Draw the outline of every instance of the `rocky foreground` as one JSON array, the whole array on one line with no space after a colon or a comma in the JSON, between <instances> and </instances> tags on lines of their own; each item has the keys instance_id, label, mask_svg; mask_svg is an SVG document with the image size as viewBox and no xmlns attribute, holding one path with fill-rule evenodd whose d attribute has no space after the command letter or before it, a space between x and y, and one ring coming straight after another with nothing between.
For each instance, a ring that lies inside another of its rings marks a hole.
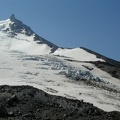
<instances>
[{"instance_id":1,"label":"rocky foreground","mask_svg":"<svg viewBox=\"0 0 120 120\"><path fill-rule=\"evenodd\" d=\"M83 102L82 100L71 100L63 97L50 95L42 91L37 89L30 86L0 86L0 120L120 120L120 112L115 111L111 112L106 112L95 107L92 104Z\"/></svg>"}]
</instances>

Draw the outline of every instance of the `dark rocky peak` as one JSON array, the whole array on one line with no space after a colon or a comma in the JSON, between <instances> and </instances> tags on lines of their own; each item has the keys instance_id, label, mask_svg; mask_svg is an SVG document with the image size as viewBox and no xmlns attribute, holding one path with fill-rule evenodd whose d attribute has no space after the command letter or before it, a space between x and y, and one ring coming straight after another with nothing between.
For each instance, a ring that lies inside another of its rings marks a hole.
<instances>
[{"instance_id":1,"label":"dark rocky peak","mask_svg":"<svg viewBox=\"0 0 120 120\"><path fill-rule=\"evenodd\" d=\"M10 20L13 22L10 24L9 25L12 32L11 33L15 35L18 33L23 33L24 30L24 34L28 35L29 36L30 36L35 33L31 30L32 29L24 24L23 23L23 22L19 21L21 20L16 19L14 14L13 13L10 17ZM7 29L7 31L8 31L8 30Z\"/></svg>"},{"instance_id":2,"label":"dark rocky peak","mask_svg":"<svg viewBox=\"0 0 120 120\"><path fill-rule=\"evenodd\" d=\"M11 22L12 21L15 21L16 19L14 14L13 13L10 17Z\"/></svg>"},{"instance_id":3,"label":"dark rocky peak","mask_svg":"<svg viewBox=\"0 0 120 120\"><path fill-rule=\"evenodd\" d=\"M20 20L16 19L15 15L13 13L10 17L10 20L15 24L19 25L23 25L23 24Z\"/></svg>"}]
</instances>

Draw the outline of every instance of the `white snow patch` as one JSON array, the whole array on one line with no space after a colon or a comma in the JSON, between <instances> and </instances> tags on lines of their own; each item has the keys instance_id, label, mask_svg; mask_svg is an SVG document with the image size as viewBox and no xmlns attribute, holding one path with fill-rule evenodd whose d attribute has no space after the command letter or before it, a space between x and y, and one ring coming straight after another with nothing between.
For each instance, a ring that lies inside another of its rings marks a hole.
<instances>
[{"instance_id":1,"label":"white snow patch","mask_svg":"<svg viewBox=\"0 0 120 120\"><path fill-rule=\"evenodd\" d=\"M54 55L58 55L63 56L70 57L70 59L81 61L105 61L102 59L96 58L96 56L90 53L89 53L86 51L80 48L68 49L63 49L59 48L59 49L55 51Z\"/></svg>"},{"instance_id":2,"label":"white snow patch","mask_svg":"<svg viewBox=\"0 0 120 120\"><path fill-rule=\"evenodd\" d=\"M8 27L10 30L9 24L12 24L13 22L12 23L10 19L6 19L8 20L0 21L0 30L6 30Z\"/></svg>"}]
</instances>

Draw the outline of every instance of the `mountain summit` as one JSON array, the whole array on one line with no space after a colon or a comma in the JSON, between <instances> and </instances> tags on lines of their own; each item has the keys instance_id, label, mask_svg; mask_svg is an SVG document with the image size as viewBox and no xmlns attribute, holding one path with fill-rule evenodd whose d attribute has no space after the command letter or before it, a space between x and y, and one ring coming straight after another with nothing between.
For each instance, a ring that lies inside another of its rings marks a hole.
<instances>
[{"instance_id":1,"label":"mountain summit","mask_svg":"<svg viewBox=\"0 0 120 120\"><path fill-rule=\"evenodd\" d=\"M10 20L14 22L16 19L14 14L13 13L10 17Z\"/></svg>"},{"instance_id":2,"label":"mountain summit","mask_svg":"<svg viewBox=\"0 0 120 120\"><path fill-rule=\"evenodd\" d=\"M23 34L24 33L25 35L30 36L34 34L34 33L31 29L31 28L27 26L17 19L16 19L14 14L13 13L10 17L10 19L11 23L9 25L10 29L13 33L15 35L18 33L22 33ZM23 31L24 31L24 32L23 32Z\"/></svg>"},{"instance_id":3,"label":"mountain summit","mask_svg":"<svg viewBox=\"0 0 120 120\"><path fill-rule=\"evenodd\" d=\"M50 53L54 52L57 48L58 50L58 46L57 46L54 44L41 37L34 32L33 33L32 29L19 20L17 19L16 18L14 14L12 14L9 19L5 20L0 22L0 30L5 32L9 34L10 35L12 36L10 37L16 37L20 35L20 34L25 36L24 37L24 38L27 37L31 38L29 37L31 37L32 41L34 41L34 43L42 45L46 45L46 46L50 47L51 50Z\"/></svg>"}]
</instances>

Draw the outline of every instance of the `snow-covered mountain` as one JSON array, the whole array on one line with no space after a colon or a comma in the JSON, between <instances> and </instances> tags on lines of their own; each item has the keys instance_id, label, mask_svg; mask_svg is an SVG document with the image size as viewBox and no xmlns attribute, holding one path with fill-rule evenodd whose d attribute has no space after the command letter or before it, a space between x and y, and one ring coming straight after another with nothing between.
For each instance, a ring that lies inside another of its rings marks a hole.
<instances>
[{"instance_id":1,"label":"snow-covered mountain","mask_svg":"<svg viewBox=\"0 0 120 120\"><path fill-rule=\"evenodd\" d=\"M17 42L16 43L14 46L14 44L10 47L13 47L13 48L14 49L18 49L18 48L14 48L15 47L16 47L16 45L17 44L18 44L17 47L18 47L21 48L22 45L22 50L23 49L25 49L31 53L31 52L44 54L52 52L54 52L58 47L52 43L39 36L31 30L31 28L27 26L20 21L16 19L14 15L10 15L12 16L8 19L3 21L0 21L0 30L3 31L4 34L7 34L8 38L10 37L14 39L14 38L17 39ZM31 51L28 50L32 48L31 47L35 46L36 44L35 48L36 46L36 50L33 48L33 50ZM19 44L18 39L19 40L23 41L21 42L23 43ZM38 46L42 46L40 47L38 49ZM14 43L16 42L11 42ZM34 44L35 45L31 45L33 44ZM20 47L18 46L20 45L20 46ZM41 51L43 52L40 52Z\"/></svg>"},{"instance_id":2,"label":"snow-covered mountain","mask_svg":"<svg viewBox=\"0 0 120 120\"><path fill-rule=\"evenodd\" d=\"M109 111L115 110L120 111L120 63L85 48L75 48L73 49L61 48L54 44L46 40L35 33L29 27L25 25L20 21L16 19L13 14L9 19L0 21L0 85L31 85L35 87L43 90L50 94L62 96L72 99L77 99L81 100L82 99L86 102L92 103L96 106L104 110Z\"/></svg>"}]
</instances>

